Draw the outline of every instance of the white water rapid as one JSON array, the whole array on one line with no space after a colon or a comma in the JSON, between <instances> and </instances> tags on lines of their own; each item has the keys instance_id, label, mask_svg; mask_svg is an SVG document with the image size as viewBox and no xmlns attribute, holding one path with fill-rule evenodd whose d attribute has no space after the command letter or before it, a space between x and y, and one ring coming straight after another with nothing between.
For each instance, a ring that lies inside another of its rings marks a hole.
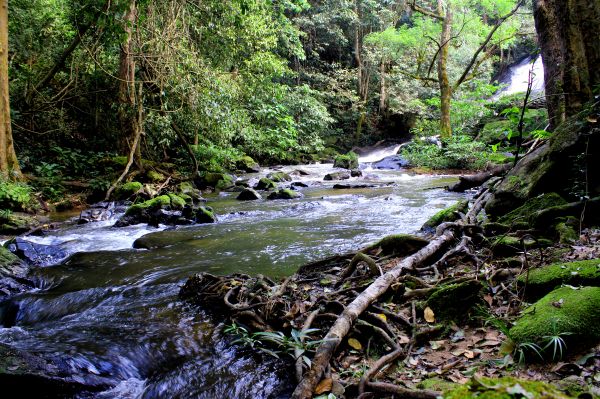
<instances>
[{"instance_id":1,"label":"white water rapid","mask_svg":"<svg viewBox=\"0 0 600 399\"><path fill-rule=\"evenodd\" d=\"M359 157L359 163L364 164L370 163L374 163L382 160L390 156L397 155L398 152L401 146L400 144L394 144L396 145L376 149L370 152Z\"/></svg>"}]
</instances>

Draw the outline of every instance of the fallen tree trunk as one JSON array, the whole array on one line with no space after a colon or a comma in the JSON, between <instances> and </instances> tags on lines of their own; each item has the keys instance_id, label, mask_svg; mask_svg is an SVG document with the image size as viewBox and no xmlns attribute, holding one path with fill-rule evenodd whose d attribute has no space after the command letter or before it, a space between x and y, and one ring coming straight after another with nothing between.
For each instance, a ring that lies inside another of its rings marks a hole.
<instances>
[{"instance_id":1,"label":"fallen tree trunk","mask_svg":"<svg viewBox=\"0 0 600 399\"><path fill-rule=\"evenodd\" d=\"M421 250L401 261L390 270L378 278L370 285L347 306L331 328L316 351L311 367L293 393L292 399L311 398L313 391L321 379L330 361L333 354L360 315L374 302L387 291L394 282L407 270L412 269L425 262L454 240L453 231L447 230Z\"/></svg>"},{"instance_id":2,"label":"fallen tree trunk","mask_svg":"<svg viewBox=\"0 0 600 399\"><path fill-rule=\"evenodd\" d=\"M487 171L481 172L474 175L467 175L459 177L459 182L449 187L448 191L457 192L463 192L468 189L480 186L492 177L501 175L512 168L510 164L504 164L495 167Z\"/></svg>"}]
</instances>

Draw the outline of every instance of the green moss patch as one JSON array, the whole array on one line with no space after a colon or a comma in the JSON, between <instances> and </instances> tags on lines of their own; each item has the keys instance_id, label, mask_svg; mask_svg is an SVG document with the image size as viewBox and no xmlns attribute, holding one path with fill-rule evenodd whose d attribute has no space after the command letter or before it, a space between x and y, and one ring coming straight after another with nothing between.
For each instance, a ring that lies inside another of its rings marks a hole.
<instances>
[{"instance_id":1,"label":"green moss patch","mask_svg":"<svg viewBox=\"0 0 600 399\"><path fill-rule=\"evenodd\" d=\"M214 223L218 220L217 219L211 207L200 207L195 211L195 215L194 218L197 223Z\"/></svg>"},{"instance_id":2,"label":"green moss patch","mask_svg":"<svg viewBox=\"0 0 600 399\"><path fill-rule=\"evenodd\" d=\"M555 193L547 193L528 200L525 204L509 212L498 220L499 223L512 224L519 222L525 222L529 223L532 222L537 212L556 206L563 205L567 203L561 196Z\"/></svg>"},{"instance_id":3,"label":"green moss patch","mask_svg":"<svg viewBox=\"0 0 600 399\"><path fill-rule=\"evenodd\" d=\"M294 199L302 197L302 194L298 192L288 189L282 189L277 191L270 194L270 195L266 198L270 200L281 199Z\"/></svg>"},{"instance_id":4,"label":"green moss patch","mask_svg":"<svg viewBox=\"0 0 600 399\"><path fill-rule=\"evenodd\" d=\"M568 399L569 397L553 386L547 383L539 381L522 380L510 377L505 377L496 379L481 377L475 377L467 384L456 385L456 388L444 393L443 397L446 399L512 399L520 398L535 399Z\"/></svg>"},{"instance_id":5,"label":"green moss patch","mask_svg":"<svg viewBox=\"0 0 600 399\"><path fill-rule=\"evenodd\" d=\"M170 204L173 209L182 209L186 204L186 200L180 196L172 193L169 193L168 195L170 199Z\"/></svg>"},{"instance_id":6,"label":"green moss patch","mask_svg":"<svg viewBox=\"0 0 600 399\"><path fill-rule=\"evenodd\" d=\"M600 286L600 259L588 260L565 263L555 263L536 269L530 270L528 275L524 274L518 277L518 282L523 285L527 282L526 294L530 297L539 297L549 292L558 286L565 284L576 286L580 285L589 286Z\"/></svg>"},{"instance_id":7,"label":"green moss patch","mask_svg":"<svg viewBox=\"0 0 600 399\"><path fill-rule=\"evenodd\" d=\"M150 200L137 204L135 204L129 207L126 212L126 215L134 215L139 214L146 210L154 210L169 206L171 205L171 198L167 195L161 195Z\"/></svg>"},{"instance_id":8,"label":"green moss patch","mask_svg":"<svg viewBox=\"0 0 600 399\"><path fill-rule=\"evenodd\" d=\"M380 248L383 255L407 256L419 250L428 245L429 241L416 236L405 234L397 234L388 236L362 250L364 252L371 251Z\"/></svg>"},{"instance_id":9,"label":"green moss patch","mask_svg":"<svg viewBox=\"0 0 600 399\"><path fill-rule=\"evenodd\" d=\"M268 175L267 177L274 182L288 182L292 181L292 177L288 174L280 171L281 172L274 172Z\"/></svg>"},{"instance_id":10,"label":"green moss patch","mask_svg":"<svg viewBox=\"0 0 600 399\"><path fill-rule=\"evenodd\" d=\"M465 213L468 208L468 200L462 200L451 206L438 212L429 219L423 226L423 228L434 228L442 223L447 222L452 222L461 218L460 213Z\"/></svg>"},{"instance_id":11,"label":"green moss patch","mask_svg":"<svg viewBox=\"0 0 600 399\"><path fill-rule=\"evenodd\" d=\"M358 160L358 156L355 152L350 152L344 155L339 155L334 158L334 167L342 168L347 169L354 169L358 168L359 164Z\"/></svg>"},{"instance_id":12,"label":"green moss patch","mask_svg":"<svg viewBox=\"0 0 600 399\"><path fill-rule=\"evenodd\" d=\"M129 182L122 185L115 190L114 199L118 201L119 200L125 200L131 198L138 193L142 191L143 187L142 183L135 181Z\"/></svg>"},{"instance_id":13,"label":"green moss patch","mask_svg":"<svg viewBox=\"0 0 600 399\"><path fill-rule=\"evenodd\" d=\"M200 177L199 181L200 187L212 187L220 190L228 188L234 186L234 181L232 176L224 173L203 172Z\"/></svg>"},{"instance_id":14,"label":"green moss patch","mask_svg":"<svg viewBox=\"0 0 600 399\"><path fill-rule=\"evenodd\" d=\"M259 180L259 181L255 187L255 189L260 190L266 190L275 189L277 186L275 182L268 178L264 177Z\"/></svg>"},{"instance_id":15,"label":"green moss patch","mask_svg":"<svg viewBox=\"0 0 600 399\"><path fill-rule=\"evenodd\" d=\"M576 289L569 286L556 289L526 309L509 332L510 337L516 345L527 343L534 343L543 348L549 343L550 337L560 336L567 344L566 350L573 349L581 350L588 345L593 345L600 340L600 287L587 287ZM550 347L546 349L552 358L552 351Z\"/></svg>"},{"instance_id":16,"label":"green moss patch","mask_svg":"<svg viewBox=\"0 0 600 399\"><path fill-rule=\"evenodd\" d=\"M475 306L482 303L481 293L484 286L478 281L471 280L461 283L444 285L434 291L427 300L427 305L433 310L437 320L444 320L463 321L469 314Z\"/></svg>"}]
</instances>

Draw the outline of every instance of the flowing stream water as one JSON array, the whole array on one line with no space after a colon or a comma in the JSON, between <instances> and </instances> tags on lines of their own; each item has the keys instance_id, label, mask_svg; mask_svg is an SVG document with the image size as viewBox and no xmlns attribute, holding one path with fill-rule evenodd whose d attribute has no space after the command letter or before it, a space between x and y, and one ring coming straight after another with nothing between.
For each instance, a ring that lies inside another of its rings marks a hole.
<instances>
[{"instance_id":1,"label":"flowing stream water","mask_svg":"<svg viewBox=\"0 0 600 399\"><path fill-rule=\"evenodd\" d=\"M108 378L114 387L92 395L98 398L266 398L289 397L292 381L282 362L267 359L237 345L218 328L219 320L212 319L199 308L180 301L177 295L181 284L193 273L205 271L217 274L240 272L281 277L291 274L302 264L330 255L355 250L386 235L415 232L431 215L459 199L459 195L437 188L455 181L452 177L413 175L401 170L376 170L363 163L364 179L340 182L344 184L374 184L371 188L333 189L334 182L324 182L322 176L333 171L331 164L284 167L284 171L304 170L308 175L295 178L309 186L301 189L303 199L241 202L235 200L236 193L222 193L207 198L219 217L219 223L169 229L138 225L120 229L111 227L115 220L66 227L42 237L30 237L38 243L58 245L73 255L61 264L37 269L35 275L40 290L15 297L12 302L18 309L14 322L0 330L0 342L25 350L59 359L71 369L73 374L91 373ZM394 154L397 148L393 147L365 159L370 162ZM147 249L132 249L133 242L141 236ZM266 170L249 178L254 179L270 172Z\"/></svg>"}]
</instances>

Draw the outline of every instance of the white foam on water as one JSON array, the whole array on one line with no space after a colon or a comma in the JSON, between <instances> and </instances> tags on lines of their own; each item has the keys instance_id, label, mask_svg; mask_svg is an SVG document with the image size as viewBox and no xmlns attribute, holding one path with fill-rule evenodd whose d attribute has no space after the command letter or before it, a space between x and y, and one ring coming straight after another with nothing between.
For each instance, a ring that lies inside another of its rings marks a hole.
<instances>
[{"instance_id":1,"label":"white foam on water","mask_svg":"<svg viewBox=\"0 0 600 399\"><path fill-rule=\"evenodd\" d=\"M379 148L367 154L365 154L359 157L359 162L364 164L368 163L372 163L380 161L387 157L392 156L397 154L401 146L400 143L396 145L390 146L382 148Z\"/></svg>"}]
</instances>

